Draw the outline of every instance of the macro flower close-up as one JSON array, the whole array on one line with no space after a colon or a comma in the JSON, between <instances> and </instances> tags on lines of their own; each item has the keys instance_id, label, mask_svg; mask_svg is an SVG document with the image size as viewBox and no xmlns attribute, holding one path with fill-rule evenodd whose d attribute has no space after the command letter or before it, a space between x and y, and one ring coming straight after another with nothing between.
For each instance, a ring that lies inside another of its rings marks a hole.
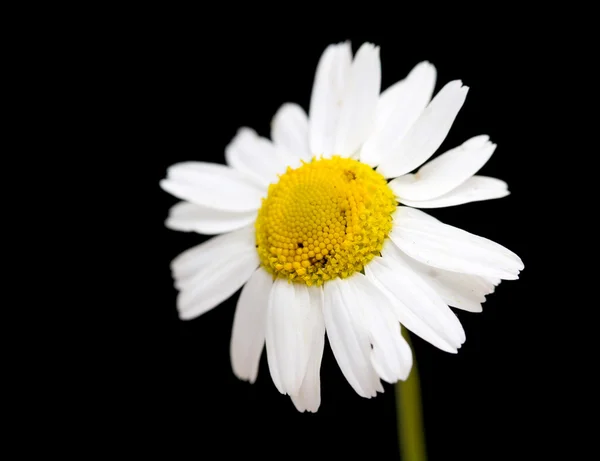
<instances>
[{"instance_id":1,"label":"macro flower close-up","mask_svg":"<svg viewBox=\"0 0 600 461\"><path fill-rule=\"evenodd\" d=\"M404 328L447 353L458 353L467 336L453 309L477 313L502 280L516 280L524 266L519 256L501 245L433 218L430 210L505 197L510 193L505 181L477 174L497 148L488 135L477 133L449 150L438 152L470 91L459 79L444 83L435 95L437 69L429 62L419 62L404 78L382 91L379 48L369 43L362 44L353 55L349 41L328 46L317 63L308 110L294 103L284 103L272 118L270 139L258 135L252 128L242 126L225 149L225 164L194 161L172 164L160 186L181 201L171 208L165 225L171 229L215 236L175 257L171 265L180 320L191 320L218 306L241 289L234 317L230 347L231 364L236 377L253 383L258 375L261 355L266 348L269 373L278 392L289 395L298 411L317 412L321 403L320 367L327 338L342 374L360 397L371 398L383 391L382 382L393 383L409 378L414 356L403 332Z\"/></svg>"}]
</instances>

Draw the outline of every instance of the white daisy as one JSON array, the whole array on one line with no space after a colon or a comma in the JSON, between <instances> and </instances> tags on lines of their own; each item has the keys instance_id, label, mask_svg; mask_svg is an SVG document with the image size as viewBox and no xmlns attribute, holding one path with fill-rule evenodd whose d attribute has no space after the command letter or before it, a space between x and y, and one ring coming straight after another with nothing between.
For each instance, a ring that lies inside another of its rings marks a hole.
<instances>
[{"instance_id":1,"label":"white daisy","mask_svg":"<svg viewBox=\"0 0 600 461\"><path fill-rule=\"evenodd\" d=\"M444 351L455 353L465 340L464 330L449 306L476 313L501 279L516 280L523 265L519 257L497 243L442 223L417 208L433 208L503 197L509 193L503 180L475 175L496 149L487 136L476 136L422 166L415 174L409 173L429 159L441 145L466 98L468 88L459 81L447 83L432 100L437 71L429 62L420 63L402 80L380 94L379 48L365 43L353 58L349 42L328 46L317 67L308 115L297 104L284 104L274 116L270 141L243 127L225 150L226 165L187 161L170 167L161 187L183 201L174 206L165 225L176 230L220 235L184 252L173 261L172 270L178 292L177 307L181 319L192 319L220 304L243 286L236 310L231 341L231 360L235 375L254 383L265 342L271 379L281 393L288 394L299 411L316 411L320 404L320 371L325 331L342 372L359 396L370 398L383 391L380 379L390 383L408 378L412 363L411 350L401 335L400 324Z\"/></svg>"}]
</instances>

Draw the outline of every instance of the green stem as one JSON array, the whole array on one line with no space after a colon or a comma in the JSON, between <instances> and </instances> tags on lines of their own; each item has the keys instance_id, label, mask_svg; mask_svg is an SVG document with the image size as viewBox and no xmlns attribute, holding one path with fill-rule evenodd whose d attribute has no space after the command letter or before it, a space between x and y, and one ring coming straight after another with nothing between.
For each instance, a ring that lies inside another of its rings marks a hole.
<instances>
[{"instance_id":1,"label":"green stem","mask_svg":"<svg viewBox=\"0 0 600 461\"><path fill-rule=\"evenodd\" d=\"M396 404L396 411L400 452L402 456L402 461L426 461L426 455L420 393L419 377L413 350L413 366L410 375L406 381L398 381L395 386ZM409 335L406 329L402 328L403 335L412 349L410 341Z\"/></svg>"}]
</instances>

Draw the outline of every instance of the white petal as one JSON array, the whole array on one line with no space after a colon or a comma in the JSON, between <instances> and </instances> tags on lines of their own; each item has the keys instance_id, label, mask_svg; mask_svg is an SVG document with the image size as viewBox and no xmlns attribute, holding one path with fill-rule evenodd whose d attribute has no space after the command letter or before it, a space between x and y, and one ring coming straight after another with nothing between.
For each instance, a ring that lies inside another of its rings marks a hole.
<instances>
[{"instance_id":1,"label":"white petal","mask_svg":"<svg viewBox=\"0 0 600 461\"><path fill-rule=\"evenodd\" d=\"M385 152L377 171L388 178L397 177L408 173L422 164L429 159L445 139L456 117L466 98L468 87L462 85L462 81L453 81L444 86L427 107L399 143L388 147Z\"/></svg>"},{"instance_id":2,"label":"white petal","mask_svg":"<svg viewBox=\"0 0 600 461\"><path fill-rule=\"evenodd\" d=\"M519 271L524 267L522 261L515 253L492 241L431 219L427 214L419 210L400 206L394 214L394 222L390 237L399 248L413 258L425 264L447 270L489 277L493 277L509 280L517 279Z\"/></svg>"},{"instance_id":3,"label":"white petal","mask_svg":"<svg viewBox=\"0 0 600 461\"><path fill-rule=\"evenodd\" d=\"M180 319L185 320L190 320L203 314L215 307L230 297L246 283L259 264L258 258L254 253L240 255L236 261L228 261L220 267L215 268L214 272L203 277L198 276L193 279L195 286L190 286L180 292L177 298L177 306Z\"/></svg>"},{"instance_id":4,"label":"white petal","mask_svg":"<svg viewBox=\"0 0 600 461\"><path fill-rule=\"evenodd\" d=\"M386 241L382 250L382 254L383 258L401 259L406 264L426 282L429 286L435 290L445 303L453 307L472 312L482 312L481 303L485 302L485 296L494 291L494 284L482 277L454 272L447 271L423 264L405 254L400 250L391 241Z\"/></svg>"},{"instance_id":5,"label":"white petal","mask_svg":"<svg viewBox=\"0 0 600 461\"><path fill-rule=\"evenodd\" d=\"M305 375L313 342L313 336L315 327L319 322L320 311L312 306L307 286L299 283L290 283L286 280L278 279L274 283L270 294L267 318L266 341L267 351L272 350L267 355L270 370L275 370L276 376L272 378L279 392L297 396Z\"/></svg>"},{"instance_id":6,"label":"white petal","mask_svg":"<svg viewBox=\"0 0 600 461\"><path fill-rule=\"evenodd\" d=\"M481 278L497 287L501 282L501 279L497 278L489 277L481 277ZM493 291L493 290L489 292L492 293Z\"/></svg>"},{"instance_id":7,"label":"white petal","mask_svg":"<svg viewBox=\"0 0 600 461\"><path fill-rule=\"evenodd\" d=\"M405 79L398 82L384 91L380 96L377 106L374 131L361 150L360 157L361 162L374 166L378 165L385 149L400 141L420 115L430 101L435 86L436 76L435 66L427 62L422 62L415 66Z\"/></svg>"},{"instance_id":8,"label":"white petal","mask_svg":"<svg viewBox=\"0 0 600 461\"><path fill-rule=\"evenodd\" d=\"M381 68L378 48L368 43L364 43L358 51L352 64L348 81L345 90L337 127L336 138L333 153L344 157L348 157L354 154L366 140L371 132L375 119L375 112L379 95L381 80Z\"/></svg>"},{"instance_id":9,"label":"white petal","mask_svg":"<svg viewBox=\"0 0 600 461\"><path fill-rule=\"evenodd\" d=\"M167 178L160 182L160 186L167 192L179 198L202 206L220 210L239 212L255 211L261 206L261 197L265 195L265 191L250 183L243 174L224 165L201 162L184 162L168 167Z\"/></svg>"},{"instance_id":10,"label":"white petal","mask_svg":"<svg viewBox=\"0 0 600 461\"><path fill-rule=\"evenodd\" d=\"M455 315L436 292L430 287L413 271L407 266L390 258L383 258L375 257L365 269L366 276L374 282L392 299L397 319L408 329L425 340L444 351L455 353L465 340L464 330Z\"/></svg>"},{"instance_id":11,"label":"white petal","mask_svg":"<svg viewBox=\"0 0 600 461\"><path fill-rule=\"evenodd\" d=\"M286 149L292 154L305 161L310 161L312 157L308 143L308 117L304 110L297 104L287 103L282 105L275 115L272 122L271 137L275 144Z\"/></svg>"},{"instance_id":12,"label":"white petal","mask_svg":"<svg viewBox=\"0 0 600 461\"><path fill-rule=\"evenodd\" d=\"M278 181L278 175L284 173L288 166L296 167L300 165L299 159L289 154L285 148L278 148L268 139L258 136L254 130L245 127L238 130L236 135L231 142L225 149L225 158L228 165L245 175L257 185L265 190L270 184Z\"/></svg>"},{"instance_id":13,"label":"white petal","mask_svg":"<svg viewBox=\"0 0 600 461\"><path fill-rule=\"evenodd\" d=\"M364 325L367 329L372 346L371 357L371 362L378 375L384 380L393 384L399 380L404 380L408 377L412 364L412 354L407 342L402 336L400 325L394 314L394 310L388 298L366 277L361 274L345 279L346 284L354 294L354 298L363 300L363 319Z\"/></svg>"},{"instance_id":14,"label":"white petal","mask_svg":"<svg viewBox=\"0 0 600 461\"><path fill-rule=\"evenodd\" d=\"M266 317L269 297L273 281L272 276L262 268L258 268L251 277L242 290L237 305L234 317L230 347L230 354L233 372L240 379L254 383L257 377L260 360L265 341Z\"/></svg>"},{"instance_id":15,"label":"white petal","mask_svg":"<svg viewBox=\"0 0 600 461\"><path fill-rule=\"evenodd\" d=\"M374 397L381 386L378 376L371 363L371 347L368 329L364 322L364 306L374 302L368 295L381 296L374 287L369 293L355 293L347 279L335 279L324 284L325 301L323 311L327 333L332 350L342 372L355 391L361 396L367 398ZM356 273L356 277L363 275Z\"/></svg>"},{"instance_id":16,"label":"white petal","mask_svg":"<svg viewBox=\"0 0 600 461\"><path fill-rule=\"evenodd\" d=\"M325 339L325 328L323 316L323 311L324 293L322 287L308 287L311 309L311 314L313 322L310 333L311 337L310 353L307 366L306 374L297 395L292 395L291 398L296 408L300 411L316 412L319 408L321 399L320 394L320 371Z\"/></svg>"},{"instance_id":17,"label":"white petal","mask_svg":"<svg viewBox=\"0 0 600 461\"><path fill-rule=\"evenodd\" d=\"M171 263L171 268L173 276L175 280L175 285L178 289L182 289L191 284L193 277L201 272L206 267L212 264L218 264L224 255L233 255L237 252L245 253L255 249L255 231L254 226L247 226L247 227L225 234L214 237L181 253Z\"/></svg>"},{"instance_id":18,"label":"white petal","mask_svg":"<svg viewBox=\"0 0 600 461\"><path fill-rule=\"evenodd\" d=\"M437 208L453 206L478 201L502 198L509 195L508 186L504 181L494 178L479 176L473 176L456 188L442 196L429 200L417 201L413 200L399 199L400 202L406 205L418 208Z\"/></svg>"},{"instance_id":19,"label":"white petal","mask_svg":"<svg viewBox=\"0 0 600 461\"><path fill-rule=\"evenodd\" d=\"M269 367L269 371L273 382L276 388L280 393L284 394L286 393L284 389L279 371L277 358L274 346L269 347L269 342L274 343L274 331L269 329L269 324L270 318L269 307L267 307L266 326L265 336L266 342L266 347L267 359ZM270 340L270 335L272 335Z\"/></svg>"},{"instance_id":20,"label":"white petal","mask_svg":"<svg viewBox=\"0 0 600 461\"><path fill-rule=\"evenodd\" d=\"M379 327L372 327L373 341L373 347L371 361L378 375L385 381L393 384L400 380L404 381L408 378L413 363L412 352L407 342L402 336L400 323L393 317L393 322L387 319L383 322L384 319L380 318Z\"/></svg>"},{"instance_id":21,"label":"white petal","mask_svg":"<svg viewBox=\"0 0 600 461\"><path fill-rule=\"evenodd\" d=\"M407 175L397 178L390 182L390 187L399 198L414 201L429 200L443 195L453 190L475 174L489 159L497 146L490 142L488 136L482 135L470 139L458 147L448 151L421 167L416 175Z\"/></svg>"},{"instance_id":22,"label":"white petal","mask_svg":"<svg viewBox=\"0 0 600 461\"><path fill-rule=\"evenodd\" d=\"M311 153L315 155L333 155L336 131L341 110L345 87L349 75L352 59L351 47L349 42L327 46L322 56L317 67L310 103L309 118L309 144Z\"/></svg>"},{"instance_id":23,"label":"white petal","mask_svg":"<svg viewBox=\"0 0 600 461\"><path fill-rule=\"evenodd\" d=\"M177 300L177 304L180 318L186 320L199 316L216 306L236 292L251 276L259 264L259 260L254 241L254 230L251 226L233 232L215 237L182 253L171 264L172 271L176 286L180 291Z\"/></svg>"},{"instance_id":24,"label":"white petal","mask_svg":"<svg viewBox=\"0 0 600 461\"><path fill-rule=\"evenodd\" d=\"M256 218L256 212L234 212L218 210L197 205L187 202L179 202L170 208L169 215L165 223L166 227L175 230L187 232L192 231L207 235L219 234L232 231L243 227L253 222Z\"/></svg>"}]
</instances>

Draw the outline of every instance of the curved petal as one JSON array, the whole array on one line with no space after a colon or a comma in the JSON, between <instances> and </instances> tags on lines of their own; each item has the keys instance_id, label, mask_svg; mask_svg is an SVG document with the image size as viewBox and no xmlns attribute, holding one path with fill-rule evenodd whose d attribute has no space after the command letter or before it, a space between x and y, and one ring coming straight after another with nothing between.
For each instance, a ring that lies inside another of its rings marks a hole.
<instances>
[{"instance_id":1,"label":"curved petal","mask_svg":"<svg viewBox=\"0 0 600 461\"><path fill-rule=\"evenodd\" d=\"M225 234L211 239L186 251L173 260L171 267L176 286L180 292L177 299L177 305L180 318L185 320L194 318L206 312L221 303L235 293L251 276L260 263L255 247L253 226Z\"/></svg>"},{"instance_id":2,"label":"curved petal","mask_svg":"<svg viewBox=\"0 0 600 461\"><path fill-rule=\"evenodd\" d=\"M284 173L288 166L295 167L300 165L299 159L290 154L286 149L276 147L271 141L265 138L258 136L254 130L245 127L238 130L236 135L231 142L225 149L225 157L227 164L247 177L254 183L266 191L268 185L278 180L278 175Z\"/></svg>"},{"instance_id":3,"label":"curved petal","mask_svg":"<svg viewBox=\"0 0 600 461\"><path fill-rule=\"evenodd\" d=\"M247 226L247 227L225 234L213 237L200 244L188 249L173 259L170 265L176 288L183 289L187 286L193 284L192 279L207 267L213 264L219 264L223 255L228 254L234 255L237 252L244 253L252 251L256 252L255 247L255 231L253 226Z\"/></svg>"},{"instance_id":4,"label":"curved petal","mask_svg":"<svg viewBox=\"0 0 600 461\"><path fill-rule=\"evenodd\" d=\"M520 258L514 253L502 246L490 240L475 235L432 219L425 213L419 210L400 206L394 214L394 224L389 238L404 252L415 259L425 264L450 271L472 274L487 277L494 277L507 280L517 279L520 271L524 267Z\"/></svg>"},{"instance_id":5,"label":"curved petal","mask_svg":"<svg viewBox=\"0 0 600 461\"><path fill-rule=\"evenodd\" d=\"M447 271L423 264L405 254L400 250L391 241L386 241L382 250L382 257L385 259L391 258L395 260L400 260L406 264L425 282L450 306L471 312L482 312L481 303L485 302L485 296L494 291L494 283L478 276Z\"/></svg>"},{"instance_id":6,"label":"curved petal","mask_svg":"<svg viewBox=\"0 0 600 461\"><path fill-rule=\"evenodd\" d=\"M164 190L180 199L202 206L219 210L238 212L257 211L261 204L261 197L265 195L266 189L262 190L249 182L245 175L224 165L201 162L184 162L170 166L167 171L167 178L161 181L160 185Z\"/></svg>"},{"instance_id":7,"label":"curved petal","mask_svg":"<svg viewBox=\"0 0 600 461\"><path fill-rule=\"evenodd\" d=\"M196 284L195 288L187 288L178 295L177 300L177 306L180 319L185 320L190 320L203 314L217 306L230 297L244 285L259 264L258 257L253 254L246 254L239 257L236 261L220 267L212 273L203 278L199 277L195 278Z\"/></svg>"},{"instance_id":8,"label":"curved petal","mask_svg":"<svg viewBox=\"0 0 600 461\"><path fill-rule=\"evenodd\" d=\"M395 318L387 319L378 318L378 324L372 326L373 342L373 347L371 361L378 375L385 381L392 384L400 380L404 381L408 378L413 363L412 352L408 344L401 333L401 325Z\"/></svg>"},{"instance_id":9,"label":"curved petal","mask_svg":"<svg viewBox=\"0 0 600 461\"><path fill-rule=\"evenodd\" d=\"M395 179L388 184L398 198L415 201L429 200L444 195L459 186L472 176L489 160L497 145L490 142L488 136L482 135L470 139L458 147L447 151L421 167L415 175L406 175Z\"/></svg>"},{"instance_id":10,"label":"curved petal","mask_svg":"<svg viewBox=\"0 0 600 461\"><path fill-rule=\"evenodd\" d=\"M282 105L273 118L271 132L271 138L275 144L286 149L293 155L307 162L311 160L312 156L309 148L308 139L308 117L304 110L297 104L287 103Z\"/></svg>"},{"instance_id":11,"label":"curved petal","mask_svg":"<svg viewBox=\"0 0 600 461\"><path fill-rule=\"evenodd\" d=\"M434 98L399 143L389 146L385 151L377 171L387 178L394 178L408 173L428 160L439 147L446 137L456 117L466 98L468 87L462 86L462 82L458 80L446 84Z\"/></svg>"},{"instance_id":12,"label":"curved petal","mask_svg":"<svg viewBox=\"0 0 600 461\"><path fill-rule=\"evenodd\" d=\"M323 311L327 333L332 350L342 372L355 391L361 396L367 398L375 396L381 384L376 372L371 363L371 346L368 329L362 320L364 306L373 303L366 293L356 293L347 282L350 279L335 279L324 284L325 303ZM370 292L380 296L374 287ZM354 276L362 276L361 273Z\"/></svg>"},{"instance_id":13,"label":"curved petal","mask_svg":"<svg viewBox=\"0 0 600 461\"><path fill-rule=\"evenodd\" d=\"M381 80L381 68L379 54L379 48L369 43L365 43L360 47L353 61L341 104L341 108L337 125L333 153L345 157L349 157L359 150L371 132L375 119L375 112L379 96Z\"/></svg>"},{"instance_id":14,"label":"curved petal","mask_svg":"<svg viewBox=\"0 0 600 461\"><path fill-rule=\"evenodd\" d=\"M377 106L375 123L373 132L361 150L360 161L376 167L381 160L384 150L400 141L421 114L431 99L435 85L436 77L436 71L434 66L428 62L421 62L413 68L406 78L393 85L381 93Z\"/></svg>"},{"instance_id":15,"label":"curved petal","mask_svg":"<svg viewBox=\"0 0 600 461\"><path fill-rule=\"evenodd\" d=\"M429 287L422 279L407 266L391 259L375 257L365 269L366 276L374 282L392 299L397 319L408 329L433 345L447 352L455 353L465 340L464 330L455 315L434 290Z\"/></svg>"},{"instance_id":16,"label":"curved petal","mask_svg":"<svg viewBox=\"0 0 600 461\"><path fill-rule=\"evenodd\" d=\"M292 395L298 394L306 373L313 342L313 335L319 322L321 312L311 304L307 285L296 283L291 283L283 279L278 279L274 282L269 299L266 332L267 357L273 380L276 386L281 393Z\"/></svg>"},{"instance_id":17,"label":"curved petal","mask_svg":"<svg viewBox=\"0 0 600 461\"><path fill-rule=\"evenodd\" d=\"M273 284L273 278L267 271L259 267L253 274L242 290L235 310L230 347L230 355L233 372L240 379L254 383L257 377L260 360L265 341L266 319L269 295Z\"/></svg>"},{"instance_id":18,"label":"curved petal","mask_svg":"<svg viewBox=\"0 0 600 461\"><path fill-rule=\"evenodd\" d=\"M355 299L363 299L363 316L364 324L368 331L370 341L372 345L371 362L378 375L387 382L394 383L400 380L404 380L408 377L412 364L412 354L408 344L401 334L401 328L399 322L396 318L389 299L366 277L361 274L357 274L345 280L347 285L354 294Z\"/></svg>"},{"instance_id":19,"label":"curved petal","mask_svg":"<svg viewBox=\"0 0 600 461\"><path fill-rule=\"evenodd\" d=\"M406 205L417 208L437 208L453 206L478 201L502 198L509 195L508 186L504 181L494 178L479 176L473 176L456 188L442 196L428 200L419 201L399 199L400 202Z\"/></svg>"},{"instance_id":20,"label":"curved petal","mask_svg":"<svg viewBox=\"0 0 600 461\"><path fill-rule=\"evenodd\" d=\"M169 212L169 216L165 222L165 226L174 230L187 232L192 231L210 235L219 234L232 231L243 227L253 222L256 218L256 212L234 212L218 210L197 205L187 202L180 202L171 207Z\"/></svg>"},{"instance_id":21,"label":"curved petal","mask_svg":"<svg viewBox=\"0 0 600 461\"><path fill-rule=\"evenodd\" d=\"M311 153L315 155L330 155L334 153L334 149L336 130L341 111L341 104L350 70L352 61L352 54L350 42L346 42L328 46L321 57L316 70L315 78L311 97L309 113L309 144Z\"/></svg>"},{"instance_id":22,"label":"curved petal","mask_svg":"<svg viewBox=\"0 0 600 461\"><path fill-rule=\"evenodd\" d=\"M308 287L313 323L310 333L311 337L310 350L306 373L301 386L297 395L292 395L291 399L298 411L302 412L307 411L315 413L319 408L321 399L320 394L320 371L325 339L325 328L323 314L324 293L322 287Z\"/></svg>"}]
</instances>

